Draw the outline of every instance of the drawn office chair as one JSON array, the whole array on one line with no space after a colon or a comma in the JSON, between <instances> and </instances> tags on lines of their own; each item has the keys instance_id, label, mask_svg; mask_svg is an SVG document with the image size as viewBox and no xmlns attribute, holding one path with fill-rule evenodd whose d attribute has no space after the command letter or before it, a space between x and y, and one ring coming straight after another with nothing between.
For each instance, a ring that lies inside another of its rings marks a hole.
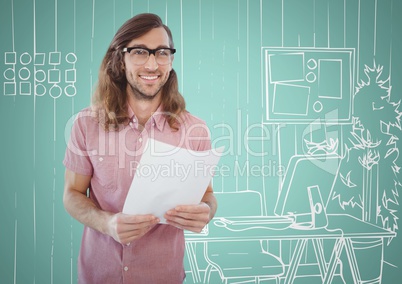
<instances>
[{"instance_id":1,"label":"drawn office chair","mask_svg":"<svg viewBox=\"0 0 402 284\"><path fill-rule=\"evenodd\" d=\"M221 279L225 284L232 280L254 279L255 283L259 283L262 279L275 279L279 284L279 277L284 274L284 264L278 257L262 249L261 241L255 240L248 240L236 241L228 239L227 241L217 242L206 242L204 248L204 255L208 265L204 277L204 283L209 283L212 271L217 271ZM243 192L223 193L215 193L218 203L218 210L215 217L225 217L262 216L262 203L260 193L255 191L241 191ZM233 232L234 236L237 232Z\"/></svg>"}]
</instances>

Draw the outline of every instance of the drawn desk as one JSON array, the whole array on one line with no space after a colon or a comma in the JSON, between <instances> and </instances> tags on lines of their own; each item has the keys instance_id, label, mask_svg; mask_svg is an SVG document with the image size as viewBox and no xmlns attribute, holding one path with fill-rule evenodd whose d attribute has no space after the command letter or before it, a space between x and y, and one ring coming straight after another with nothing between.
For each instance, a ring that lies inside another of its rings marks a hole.
<instances>
[{"instance_id":1,"label":"drawn desk","mask_svg":"<svg viewBox=\"0 0 402 284\"><path fill-rule=\"evenodd\" d=\"M297 269L308 240L312 241L323 283L331 283L341 253L344 249L348 257L349 264L355 284L360 282L360 274L352 243L352 239L357 238L379 238L383 247L385 238L396 237L395 233L365 222L348 215L328 215L328 227L317 229L307 228L303 229L290 227L278 230L276 229L254 229L239 231L231 231L224 227L219 227L214 224L215 219L210 222L208 226L208 233L204 235L192 234L186 235L186 248L193 276L194 282L201 282L200 273L195 255L194 243L200 243L213 242L263 240L296 240L297 242L287 269L284 283L292 283L296 276ZM330 259L327 263L324 256L324 249L322 243L322 239L331 239L335 240Z\"/></svg>"}]
</instances>

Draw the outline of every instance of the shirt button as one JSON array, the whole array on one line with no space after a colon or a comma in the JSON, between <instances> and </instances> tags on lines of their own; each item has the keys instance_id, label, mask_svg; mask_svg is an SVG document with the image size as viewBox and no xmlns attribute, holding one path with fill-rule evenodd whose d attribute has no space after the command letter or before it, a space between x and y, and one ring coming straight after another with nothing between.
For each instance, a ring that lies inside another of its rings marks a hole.
<instances>
[{"instance_id":1,"label":"shirt button","mask_svg":"<svg viewBox=\"0 0 402 284\"><path fill-rule=\"evenodd\" d=\"M133 126L133 123L131 122L128 124L131 126Z\"/></svg>"},{"instance_id":2,"label":"shirt button","mask_svg":"<svg viewBox=\"0 0 402 284\"><path fill-rule=\"evenodd\" d=\"M124 267L124 271L128 271L129 268L126 266Z\"/></svg>"},{"instance_id":3,"label":"shirt button","mask_svg":"<svg viewBox=\"0 0 402 284\"><path fill-rule=\"evenodd\" d=\"M141 143L143 139L141 137L137 140Z\"/></svg>"}]
</instances>

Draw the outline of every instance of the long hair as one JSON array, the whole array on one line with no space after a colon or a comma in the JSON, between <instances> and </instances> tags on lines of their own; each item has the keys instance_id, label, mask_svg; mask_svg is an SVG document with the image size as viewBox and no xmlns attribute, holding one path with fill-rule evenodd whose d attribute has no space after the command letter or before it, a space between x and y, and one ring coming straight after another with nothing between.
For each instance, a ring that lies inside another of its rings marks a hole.
<instances>
[{"instance_id":1,"label":"long hair","mask_svg":"<svg viewBox=\"0 0 402 284\"><path fill-rule=\"evenodd\" d=\"M113 129L118 129L119 125L126 124L130 118L127 111L128 104L126 88L128 83L126 79L122 49L131 41L136 38L140 37L154 28L164 27L168 35L170 48L174 48L172 34L170 30L156 14L144 13L136 16L125 22L116 33L109 46L100 67L97 86L92 99L92 105L100 122L106 131ZM166 118L169 125L172 129L177 130L179 126L179 116L185 109L185 103L184 99L178 90L178 84L176 72L172 69L170 73L167 81L162 88L162 97L161 101Z\"/></svg>"}]
</instances>

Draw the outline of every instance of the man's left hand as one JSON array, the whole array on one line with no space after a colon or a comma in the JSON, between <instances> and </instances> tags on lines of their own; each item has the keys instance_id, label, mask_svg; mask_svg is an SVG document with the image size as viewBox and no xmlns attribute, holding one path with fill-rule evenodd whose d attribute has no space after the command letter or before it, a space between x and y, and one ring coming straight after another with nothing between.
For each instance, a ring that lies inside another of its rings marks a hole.
<instances>
[{"instance_id":1,"label":"man's left hand","mask_svg":"<svg viewBox=\"0 0 402 284\"><path fill-rule=\"evenodd\" d=\"M166 212L164 216L168 224L172 225L179 228L195 232L200 233L205 226L210 220L210 216L211 208L204 202L199 203L201 204L195 205L181 205L174 208Z\"/></svg>"}]
</instances>

